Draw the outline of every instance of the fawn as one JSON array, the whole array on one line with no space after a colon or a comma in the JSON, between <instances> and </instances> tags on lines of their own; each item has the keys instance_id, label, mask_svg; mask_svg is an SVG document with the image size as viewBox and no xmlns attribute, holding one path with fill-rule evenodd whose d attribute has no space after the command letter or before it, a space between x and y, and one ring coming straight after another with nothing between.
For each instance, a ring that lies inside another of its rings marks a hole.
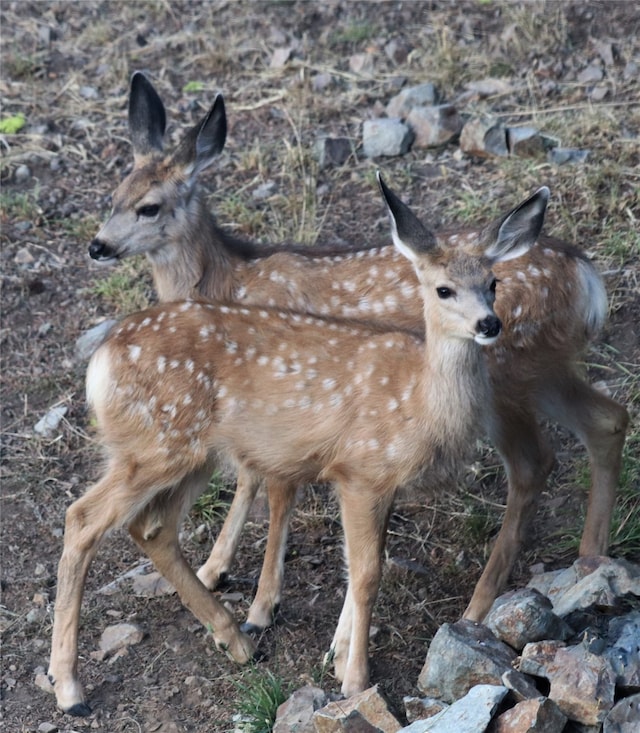
<instances>
[{"instance_id":1,"label":"fawn","mask_svg":"<svg viewBox=\"0 0 640 733\"><path fill-rule=\"evenodd\" d=\"M164 106L149 80L139 71L132 76L129 103L129 119L135 167L113 194L113 211L89 248L95 260L110 261L145 252L150 260L159 300L168 301L190 297L283 307L314 314L353 318L391 329L409 329L422 334L424 324L416 277L409 262L392 247L340 249L261 246L233 237L217 226L199 189L198 176L223 148L227 131L223 99L219 95L203 120L186 134L174 152L164 153L162 147L166 121ZM554 461L553 453L537 422L541 415L570 429L586 446L591 463L592 485L580 550L581 556L606 554L628 416L625 408L587 384L577 363L587 345L597 334L608 312L605 288L594 267L578 249L556 239L540 235L545 210L538 200L538 216L530 221L530 235L538 243L517 259L496 263L498 282L495 310L505 326L500 341L484 350L494 388L493 417L487 431L505 464L509 486L506 515L492 552L464 615L480 621L506 582ZM286 494L282 488L269 494L271 520L264 566L255 600L248 615L248 628L268 626L280 600L287 521L296 490L291 486ZM230 568L259 479L240 468L235 498L214 549L197 576L212 589ZM461 245L496 236L504 220L529 206L528 200L488 227L440 232L435 235L440 245Z\"/></svg>"},{"instance_id":2,"label":"fawn","mask_svg":"<svg viewBox=\"0 0 640 733\"><path fill-rule=\"evenodd\" d=\"M389 212L394 246L411 262L417 274L425 321L423 338L405 331L384 331L353 321L324 318L258 306L228 305L194 301L162 304L123 319L91 358L85 388L109 462L103 478L68 508L59 570L50 669L60 707L72 714L88 712L77 673L77 631L85 575L102 537L112 528L124 525L199 620L211 629L215 643L240 663L251 658L253 643L234 624L229 612L200 583L180 552L177 530L180 518L207 484L213 465L228 461L268 480L271 492L304 482L330 481L338 492L344 529L348 587L331 648L337 676L347 697L367 687L369 678L367 650L372 609L378 589L387 522L397 487L427 477L432 481L452 473L480 430L491 402L490 383L481 349L498 337L502 324L493 310L496 282L491 265L517 256L532 245L529 222L543 213L549 190L542 187L527 206L527 216L508 217L496 233L461 246L441 245L379 177L380 186Z\"/></svg>"}]
</instances>

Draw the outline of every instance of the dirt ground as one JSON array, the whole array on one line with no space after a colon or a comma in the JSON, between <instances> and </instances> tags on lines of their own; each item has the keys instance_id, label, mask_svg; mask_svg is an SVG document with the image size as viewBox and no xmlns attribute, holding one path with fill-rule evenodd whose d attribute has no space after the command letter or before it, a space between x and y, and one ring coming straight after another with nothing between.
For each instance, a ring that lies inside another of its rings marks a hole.
<instances>
[{"instance_id":1,"label":"dirt ground","mask_svg":"<svg viewBox=\"0 0 640 733\"><path fill-rule=\"evenodd\" d=\"M65 509L99 473L99 454L92 437L82 389L86 364L74 358L74 342L89 326L154 300L146 262L101 269L88 258L87 247L109 209L110 194L132 163L125 116L128 82L134 69L147 71L166 103L173 140L206 111L217 91L224 93L230 128L225 151L203 179L221 225L261 241L387 241L387 224L372 173L380 166L396 189L433 227L489 221L545 183L553 192L545 230L580 244L603 270L611 302L610 322L586 359L590 377L630 409L632 420L626 464L624 516L614 534L612 553L640 561L640 539L623 531L639 523L640 291L640 196L640 6L635 2L364 2L102 1L3 2L0 10L2 119L23 115L26 125L15 134L0 132L2 199L2 405L2 730L33 732L50 722L61 732L86 730L172 733L232 730L243 672L212 649L204 630L174 596L138 598L126 584L109 596L96 591L138 565L143 558L125 533L116 533L104 542L88 577L80 631L80 672L94 713L86 718L69 718L56 709L54 698L34 683L47 666ZM375 612L371 646L372 676L401 717L403 695L413 695L429 642L439 624L461 616L501 521L506 494L504 476L496 453L483 444L465 485L440 496L401 496L390 524L384 578ZM312 680L335 693L340 687L320 662L330 643L344 595L341 528L335 500L325 488L315 486L302 495L291 526L283 605L277 624L259 639L265 658L257 668L270 670L294 689ZM431 80L463 113L491 113L516 124L531 124L561 139L563 146L590 150L586 163L558 167L541 158L473 159L461 154L455 143L431 150L415 149L403 157L369 161L357 150L363 120L379 115L398 88ZM527 550L519 560L510 587L527 581L531 564L560 567L574 560L588 484L585 451L572 435L548 426L558 457ZM244 538L226 596L240 621L247 612L259 573L267 523L258 506ZM142 625L147 636L125 656L100 661L94 654L104 627L127 619ZM222 521L194 511L186 520L182 537L185 553L195 568L205 560ZM320 134L352 138L355 152L344 165L319 170L310 152ZM34 424L56 403L68 407L60 427L50 439L34 435ZM485 98L469 92L468 83L489 78L509 80L510 91ZM354 72L355 54L371 54L373 73ZM269 180L275 182L266 200L252 194ZM275 50L292 49L284 66L273 62Z\"/></svg>"}]
</instances>

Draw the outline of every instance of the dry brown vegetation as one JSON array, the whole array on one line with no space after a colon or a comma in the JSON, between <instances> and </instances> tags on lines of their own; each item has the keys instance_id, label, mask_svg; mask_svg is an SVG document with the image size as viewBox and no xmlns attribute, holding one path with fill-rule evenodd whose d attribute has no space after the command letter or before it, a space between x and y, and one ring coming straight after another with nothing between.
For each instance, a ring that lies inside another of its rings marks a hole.
<instances>
[{"instance_id":1,"label":"dry brown vegetation","mask_svg":"<svg viewBox=\"0 0 640 733\"><path fill-rule=\"evenodd\" d=\"M611 552L640 560L640 166L640 10L635 2L356 2L145 1L133 2L54 2L2 3L2 119L23 115L26 125L16 133L0 133L2 253L2 630L2 705L6 731L35 731L43 721L54 721L60 731L225 731L238 707L238 683L246 674L210 648L205 634L174 596L143 599L125 590L106 597L94 591L140 563L139 552L123 533L107 539L91 571L82 616L80 665L95 713L87 719L71 719L56 711L54 699L33 685L38 666L46 669L65 508L97 474L98 451L93 442L83 394L84 365L73 358L75 338L100 319L140 308L154 298L145 261L122 263L114 270L99 269L87 258L87 246L108 209L109 195L132 161L125 122L130 72L145 69L164 98L174 138L203 113L218 90L224 94L230 126L226 149L204 178L221 225L259 240L387 241L387 220L373 181L376 167L425 220L436 226L489 220L544 184L553 192L545 230L582 246L603 270L611 304L609 324L586 358L590 375L630 410L632 421ZM374 614L373 677L399 711L403 694L413 694L429 640L440 623L457 618L468 600L502 516L506 491L501 464L489 446L484 444L464 486L446 495L402 497L391 520L383 585ZM259 642L267 658L258 665L295 687L313 678L332 691L339 687L321 664L343 601L341 530L335 501L321 486L302 496L291 529L282 616ZM413 151L401 158L369 161L357 152L362 120L380 113L402 77L407 85L431 81L466 114L488 112L514 124L532 124L569 146L591 150L583 165L554 166L543 158L469 159L455 147ZM574 438L549 426L558 457L528 550L519 561L513 584L527 580L533 561L557 567L574 559L588 481L585 453ZM230 589L239 620L249 607L264 547L266 520L258 510L243 542ZM220 526L219 503L201 501L185 523L182 544L194 567L204 561ZM90 657L105 625L130 618L144 626L149 637L113 664ZM310 151L319 134L351 137L355 153L345 166L319 170ZM32 425L58 401L69 409L55 439L35 438ZM489 77L507 79L512 91L487 98L461 97L467 83ZM349 59L354 53L372 53L375 71L371 78L350 72ZM394 38L407 46L407 58L393 62L383 49ZM272 52L285 46L294 49L286 66L271 68ZM277 185L268 199L256 200L251 192L269 179ZM602 69L601 82L579 80L589 65ZM320 73L331 73L333 84L316 92L313 79Z\"/></svg>"}]
</instances>

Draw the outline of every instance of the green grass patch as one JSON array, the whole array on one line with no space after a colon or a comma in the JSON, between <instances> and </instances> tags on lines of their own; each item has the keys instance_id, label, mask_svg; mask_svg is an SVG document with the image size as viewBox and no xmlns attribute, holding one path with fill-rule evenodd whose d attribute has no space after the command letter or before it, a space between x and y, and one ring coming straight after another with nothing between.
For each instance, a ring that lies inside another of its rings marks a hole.
<instances>
[{"instance_id":1,"label":"green grass patch","mask_svg":"<svg viewBox=\"0 0 640 733\"><path fill-rule=\"evenodd\" d=\"M197 522L203 522L207 524L212 524L216 521L224 519L230 503L222 496L228 487L222 475L219 471L215 471L210 480L207 489L196 501L191 510L191 516Z\"/></svg>"},{"instance_id":2,"label":"green grass patch","mask_svg":"<svg viewBox=\"0 0 640 733\"><path fill-rule=\"evenodd\" d=\"M107 305L119 314L125 314L141 310L149 306L151 289L146 268L146 263L142 257L134 257L121 261L117 266L105 279L96 281L89 291L102 298Z\"/></svg>"},{"instance_id":3,"label":"green grass patch","mask_svg":"<svg viewBox=\"0 0 640 733\"><path fill-rule=\"evenodd\" d=\"M236 684L238 698L236 708L242 719L238 729L246 733L270 733L273 728L278 707L289 697L291 685L269 670L261 670L256 667L248 670Z\"/></svg>"}]
</instances>

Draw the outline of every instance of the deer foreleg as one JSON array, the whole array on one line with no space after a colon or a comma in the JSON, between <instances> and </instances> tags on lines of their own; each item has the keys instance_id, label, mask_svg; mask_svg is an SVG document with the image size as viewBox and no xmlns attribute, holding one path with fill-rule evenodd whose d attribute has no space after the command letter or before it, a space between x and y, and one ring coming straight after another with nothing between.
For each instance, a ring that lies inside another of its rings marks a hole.
<instances>
[{"instance_id":1,"label":"deer foreleg","mask_svg":"<svg viewBox=\"0 0 640 733\"><path fill-rule=\"evenodd\" d=\"M271 625L279 607L283 582L285 553L290 517L295 504L296 484L268 481L267 486L269 505L269 531L263 564L256 595L249 611L247 622L241 627L245 632L256 633Z\"/></svg>"},{"instance_id":2,"label":"deer foreleg","mask_svg":"<svg viewBox=\"0 0 640 733\"><path fill-rule=\"evenodd\" d=\"M347 491L342 491L340 495L349 577L349 582L345 603L332 646L337 677L342 679L341 691L347 697L362 691L369 686L368 646L372 614L382 575L382 552L384 547L387 523L394 494L377 494L370 489L360 492L351 488ZM346 662L344 658L345 649L349 649Z\"/></svg>"}]
</instances>

